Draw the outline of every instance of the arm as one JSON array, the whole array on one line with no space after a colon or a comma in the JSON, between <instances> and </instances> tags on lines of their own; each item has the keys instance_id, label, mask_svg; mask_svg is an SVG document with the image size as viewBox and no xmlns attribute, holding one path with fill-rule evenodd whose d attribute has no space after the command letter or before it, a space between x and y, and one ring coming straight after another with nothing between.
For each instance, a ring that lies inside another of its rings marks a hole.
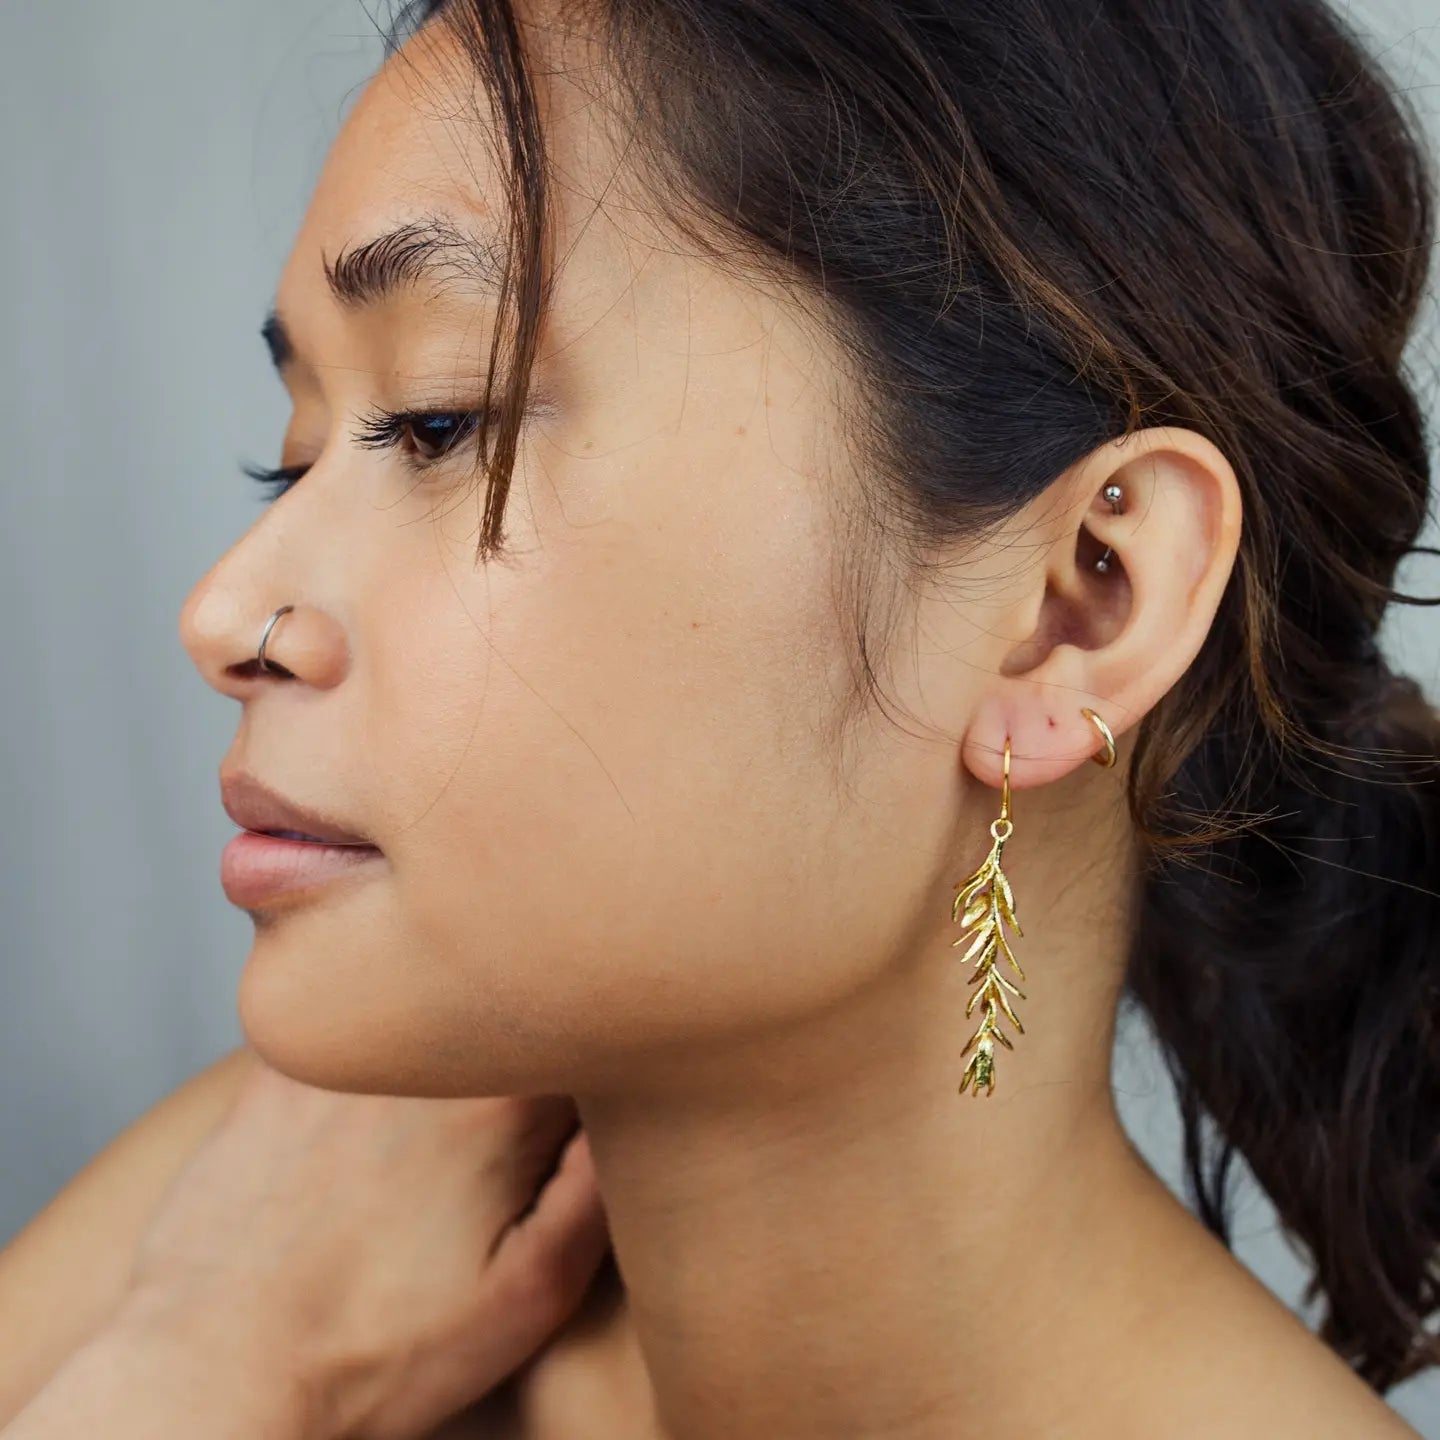
<instances>
[{"instance_id":1,"label":"arm","mask_svg":"<svg viewBox=\"0 0 1440 1440\"><path fill-rule=\"evenodd\" d=\"M256 1338L223 1333L219 1326L198 1334L192 1317L182 1331L160 1312L128 1304L69 1357L35 1398L0 1433L0 1440L88 1440L100 1434L111 1440L147 1440L156 1436L204 1435L211 1440L335 1440L335 1431L298 1381L288 1379L283 1357L267 1354Z\"/></svg>"},{"instance_id":2,"label":"arm","mask_svg":"<svg viewBox=\"0 0 1440 1440\"><path fill-rule=\"evenodd\" d=\"M241 1046L207 1067L147 1111L99 1152L0 1254L0 1437L13 1440L9 1425L46 1390L44 1414L66 1416L71 1400L113 1385L111 1417L128 1410L151 1390L150 1380L140 1380L141 1367L158 1363L132 1337L116 1336L114 1324L139 1240L166 1190L196 1150L222 1120L245 1079L263 1063L249 1046ZM503 1387L441 1426L427 1440L519 1440L529 1429L518 1424ZM150 1434L222 1434L209 1424L162 1425L157 1414ZM124 1435L112 1421L87 1431L77 1411L77 1434ZM23 1440L51 1439L27 1410ZM243 1414L240 1400L213 1414ZM225 1389L224 1376L203 1393ZM254 1440L269 1432L251 1430Z\"/></svg>"},{"instance_id":3,"label":"arm","mask_svg":"<svg viewBox=\"0 0 1440 1440\"><path fill-rule=\"evenodd\" d=\"M138 1239L161 1196L192 1153L224 1115L243 1076L260 1060L244 1045L217 1060L141 1116L86 1165L52 1201L0 1253L0 1334L7 1338L0 1350L0 1430L6 1425L58 1369L112 1315L121 1299Z\"/></svg>"}]
</instances>

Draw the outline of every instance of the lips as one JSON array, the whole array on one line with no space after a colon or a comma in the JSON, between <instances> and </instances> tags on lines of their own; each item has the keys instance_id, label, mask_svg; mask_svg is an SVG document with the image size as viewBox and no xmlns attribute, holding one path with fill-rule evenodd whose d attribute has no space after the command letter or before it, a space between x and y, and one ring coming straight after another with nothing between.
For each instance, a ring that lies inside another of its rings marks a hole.
<instances>
[{"instance_id":1,"label":"lips","mask_svg":"<svg viewBox=\"0 0 1440 1440\"><path fill-rule=\"evenodd\" d=\"M374 846L374 842L336 819L298 805L266 786L252 775L241 770L221 774L222 806L231 819L242 829L289 838L328 844Z\"/></svg>"}]
</instances>

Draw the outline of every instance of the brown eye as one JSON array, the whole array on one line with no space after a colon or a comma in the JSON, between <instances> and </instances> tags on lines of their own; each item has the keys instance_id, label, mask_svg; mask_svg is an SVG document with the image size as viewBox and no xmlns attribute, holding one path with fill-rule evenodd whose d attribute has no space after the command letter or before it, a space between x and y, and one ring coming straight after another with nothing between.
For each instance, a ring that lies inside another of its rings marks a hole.
<instances>
[{"instance_id":1,"label":"brown eye","mask_svg":"<svg viewBox=\"0 0 1440 1440\"><path fill-rule=\"evenodd\" d=\"M361 418L355 442L366 448L396 450L407 463L422 468L446 456L475 433L482 417L479 411L391 411L376 409Z\"/></svg>"},{"instance_id":2,"label":"brown eye","mask_svg":"<svg viewBox=\"0 0 1440 1440\"><path fill-rule=\"evenodd\" d=\"M420 457L427 461L437 460L475 431L479 417L474 411L461 414L438 413L412 416L406 422L406 430L413 448Z\"/></svg>"}]
</instances>

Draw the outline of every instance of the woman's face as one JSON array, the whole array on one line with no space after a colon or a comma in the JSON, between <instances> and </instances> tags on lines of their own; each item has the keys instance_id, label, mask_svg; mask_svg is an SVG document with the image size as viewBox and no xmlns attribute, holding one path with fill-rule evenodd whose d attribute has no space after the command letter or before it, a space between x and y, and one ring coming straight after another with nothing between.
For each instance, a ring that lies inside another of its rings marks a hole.
<instances>
[{"instance_id":1,"label":"woman's face","mask_svg":"<svg viewBox=\"0 0 1440 1440\"><path fill-rule=\"evenodd\" d=\"M554 286L506 518L507 556L475 561L482 498L469 445L417 474L406 438L388 450L358 443L359 423L377 409L470 411L479 404L496 313L494 296L468 275L505 222L482 91L459 45L438 29L415 38L368 85L334 145L279 285L275 304L293 351L281 371L293 404L281 464L310 466L195 586L180 616L183 641L206 680L244 705L224 763L373 839L384 855L344 877L253 910L257 934L239 986L246 1035L271 1064L318 1084L432 1094L580 1090L650 1073L674 1086L761 1029L814 1015L924 943L945 957L960 734L978 668L955 648L987 628L950 600L945 636L902 635L885 689L921 726L877 717L850 730L842 751L831 731L854 682L855 622L842 581L855 560L838 519L859 480L839 441L838 351L779 294L726 276L659 224L620 162L623 139L602 108L607 87L578 36L529 29L547 144L554 163ZM325 263L407 223L474 235L474 255L449 236L438 276L365 302L331 293ZM287 602L266 651L290 676L251 667L266 618ZM936 940L915 935L915 915L934 912Z\"/></svg>"}]
</instances>

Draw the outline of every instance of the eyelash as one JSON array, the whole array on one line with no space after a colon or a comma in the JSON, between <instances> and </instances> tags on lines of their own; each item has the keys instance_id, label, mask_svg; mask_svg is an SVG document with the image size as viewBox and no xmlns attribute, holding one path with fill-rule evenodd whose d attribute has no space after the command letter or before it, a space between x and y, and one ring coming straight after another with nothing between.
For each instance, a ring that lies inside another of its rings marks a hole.
<instances>
[{"instance_id":1,"label":"eyelash","mask_svg":"<svg viewBox=\"0 0 1440 1440\"><path fill-rule=\"evenodd\" d=\"M377 407L361 418L355 439L361 447L378 450L391 449L401 451L404 462L414 470L421 471L448 457L476 433L483 415L480 411L409 410L391 411ZM296 466L273 469L244 464L242 472L268 489L264 498L268 502L278 499L305 475L310 466ZM435 455L418 457L413 450L401 450L410 429L438 421L458 421L454 431L445 438L442 449Z\"/></svg>"}]
</instances>

